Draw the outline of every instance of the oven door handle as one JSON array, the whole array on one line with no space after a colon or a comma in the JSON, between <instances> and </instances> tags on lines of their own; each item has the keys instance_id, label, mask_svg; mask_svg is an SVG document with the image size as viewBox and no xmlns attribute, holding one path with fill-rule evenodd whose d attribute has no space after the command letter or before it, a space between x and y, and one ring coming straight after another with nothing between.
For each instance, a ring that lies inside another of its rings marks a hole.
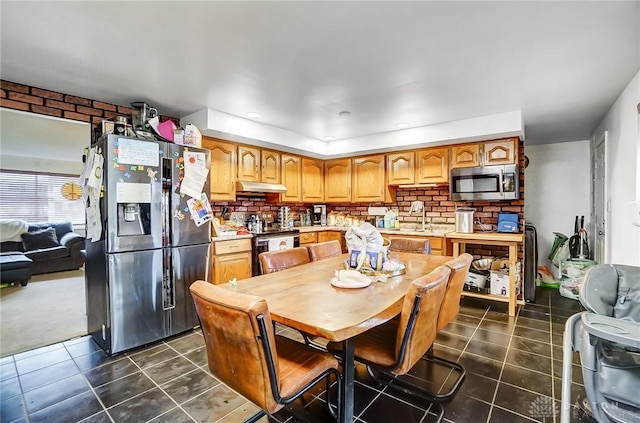
<instances>
[{"instance_id":1,"label":"oven door handle","mask_svg":"<svg viewBox=\"0 0 640 423\"><path fill-rule=\"evenodd\" d=\"M499 193L501 197L504 197L505 193L504 192L504 170L502 169L500 169L499 184Z\"/></svg>"}]
</instances>

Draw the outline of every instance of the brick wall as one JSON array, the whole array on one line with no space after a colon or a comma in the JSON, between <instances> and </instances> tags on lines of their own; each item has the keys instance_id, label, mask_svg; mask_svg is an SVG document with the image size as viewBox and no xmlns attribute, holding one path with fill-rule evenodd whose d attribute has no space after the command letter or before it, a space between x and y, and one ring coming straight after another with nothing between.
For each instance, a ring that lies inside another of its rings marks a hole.
<instances>
[{"instance_id":1,"label":"brick wall","mask_svg":"<svg viewBox=\"0 0 640 423\"><path fill-rule=\"evenodd\" d=\"M0 80L0 106L5 108L91 123L93 130L103 121L110 119L117 115L126 116L131 124L132 109L127 106L116 105L103 102L21 84L8 81ZM161 116L160 120L164 121L168 119L173 120L179 127L179 119L168 116Z\"/></svg>"}]
</instances>

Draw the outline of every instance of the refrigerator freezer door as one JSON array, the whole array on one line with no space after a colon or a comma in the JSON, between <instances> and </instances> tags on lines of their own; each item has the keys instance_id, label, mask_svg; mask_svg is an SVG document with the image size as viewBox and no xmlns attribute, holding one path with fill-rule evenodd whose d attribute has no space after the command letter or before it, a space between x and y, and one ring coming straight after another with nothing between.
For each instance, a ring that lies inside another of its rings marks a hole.
<instances>
[{"instance_id":1,"label":"refrigerator freezer door","mask_svg":"<svg viewBox=\"0 0 640 423\"><path fill-rule=\"evenodd\" d=\"M210 248L209 244L196 245L183 247L176 247L171 249L172 264L175 305L170 311L171 315L170 333L167 335L172 335L180 333L193 328L199 324L194 305L189 289L190 285L197 280L208 280L209 256Z\"/></svg>"},{"instance_id":2,"label":"refrigerator freezer door","mask_svg":"<svg viewBox=\"0 0 640 423\"><path fill-rule=\"evenodd\" d=\"M205 223L198 227L192 218L187 206L187 200L193 197L189 195L180 195L180 185L189 182L185 180L185 174L188 166L198 166L203 163L210 170L210 150L191 147L185 147L175 144L168 144L170 153L167 157L171 157L171 173L172 187L170 195L170 222L171 228L169 246L182 246L209 243L211 235L210 222ZM202 191L209 197L209 179L207 175Z\"/></svg>"},{"instance_id":3,"label":"refrigerator freezer door","mask_svg":"<svg viewBox=\"0 0 640 423\"><path fill-rule=\"evenodd\" d=\"M157 248L163 248L162 202L162 194L161 173L163 158L166 154L166 143L162 142L126 138L110 134L101 146L106 153L105 162L105 190L101 208L103 228L106 233L108 253L112 253Z\"/></svg>"},{"instance_id":4,"label":"refrigerator freezer door","mask_svg":"<svg viewBox=\"0 0 640 423\"><path fill-rule=\"evenodd\" d=\"M166 337L167 319L167 314L163 309L163 249L112 254L108 254L108 268L110 295L111 353L112 354L162 339Z\"/></svg>"}]
</instances>

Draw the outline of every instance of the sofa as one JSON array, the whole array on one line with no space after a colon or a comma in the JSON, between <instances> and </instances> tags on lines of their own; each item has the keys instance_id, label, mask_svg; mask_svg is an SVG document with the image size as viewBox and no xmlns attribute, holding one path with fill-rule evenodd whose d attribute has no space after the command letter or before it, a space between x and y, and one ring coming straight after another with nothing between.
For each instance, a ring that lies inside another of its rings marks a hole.
<instances>
[{"instance_id":1,"label":"sofa","mask_svg":"<svg viewBox=\"0 0 640 423\"><path fill-rule=\"evenodd\" d=\"M4 255L11 255L10 253L21 253L32 261L32 274L37 274L80 269L84 264L85 256L84 252L85 244L85 238L74 231L72 222L44 223L34 223L28 224L23 221L1 220L0 225L0 252Z\"/></svg>"}]
</instances>

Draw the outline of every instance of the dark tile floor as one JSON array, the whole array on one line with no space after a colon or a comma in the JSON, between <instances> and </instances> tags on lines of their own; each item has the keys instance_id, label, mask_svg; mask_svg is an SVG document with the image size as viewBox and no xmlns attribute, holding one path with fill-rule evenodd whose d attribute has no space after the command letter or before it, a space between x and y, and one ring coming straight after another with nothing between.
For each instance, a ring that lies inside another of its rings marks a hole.
<instances>
[{"instance_id":1,"label":"dark tile floor","mask_svg":"<svg viewBox=\"0 0 640 423\"><path fill-rule=\"evenodd\" d=\"M256 407L216 380L208 371L202 335L197 330L162 342L110 358L87 337L80 338L0 359L0 422L240 422L257 411ZM464 298L460 314L438 337L434 348L435 354L462 362L468 373L462 387L453 399L443 404L446 422L558 422L561 384L563 322L579 309L579 303L559 296L557 290L540 289L535 303L520 308L516 317L509 317L505 312L505 304ZM380 387L368 376L364 367L360 365L356 368L355 413L358 423L419 422L435 422L434 409L428 402L399 395L388 387ZM306 417L316 421L326 421L328 416L324 402L324 384L320 384L289 410L282 410L275 416L279 422L294 423ZM441 369L421 363L410 372L413 380L445 381L448 374ZM584 395L578 357L574 357L573 400L578 395ZM282 334L294 332L281 329ZM276 420L263 418L263 422Z\"/></svg>"}]
</instances>

